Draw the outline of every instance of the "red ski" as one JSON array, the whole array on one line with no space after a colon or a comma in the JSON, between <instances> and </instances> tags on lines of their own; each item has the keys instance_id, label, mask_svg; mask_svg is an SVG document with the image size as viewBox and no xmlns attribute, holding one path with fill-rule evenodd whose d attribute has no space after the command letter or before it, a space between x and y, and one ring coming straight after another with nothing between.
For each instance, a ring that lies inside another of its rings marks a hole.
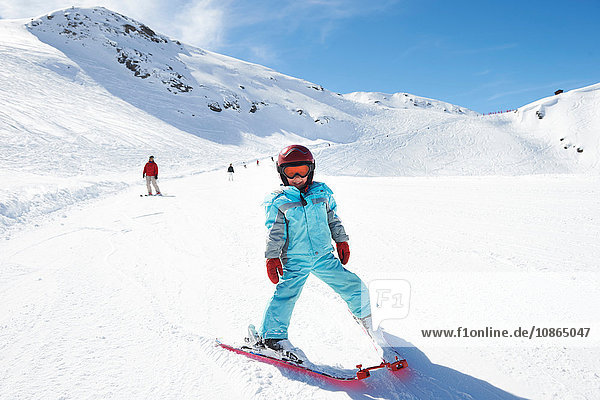
<instances>
[{"instance_id":1,"label":"red ski","mask_svg":"<svg viewBox=\"0 0 600 400\"><path fill-rule=\"evenodd\" d=\"M216 342L220 347L256 360L280 367L286 368L307 374L313 376L337 382L356 382L368 378L373 370L382 369L386 368L392 371L397 371L407 366L406 360L399 360L396 356L396 361L391 363L383 361L380 365L373 366L365 368L360 364L356 366L358 370L344 370L331 367L315 365L308 361L300 364L285 360L280 359L261 353L257 350L249 346L235 347L220 342L217 338Z\"/></svg>"}]
</instances>

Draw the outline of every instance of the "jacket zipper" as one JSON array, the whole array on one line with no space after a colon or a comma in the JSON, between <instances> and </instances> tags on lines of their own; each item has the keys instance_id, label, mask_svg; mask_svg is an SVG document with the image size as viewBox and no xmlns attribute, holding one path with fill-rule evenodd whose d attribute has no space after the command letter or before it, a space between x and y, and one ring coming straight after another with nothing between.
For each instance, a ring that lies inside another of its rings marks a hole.
<instances>
[{"instance_id":1,"label":"jacket zipper","mask_svg":"<svg viewBox=\"0 0 600 400\"><path fill-rule=\"evenodd\" d=\"M310 231L308 221L308 219L305 206L309 203L304 199L301 192L300 194L301 202L305 219L307 230L307 235L309 242L311 250L311 254L315 256L315 252L310 235Z\"/></svg>"}]
</instances>

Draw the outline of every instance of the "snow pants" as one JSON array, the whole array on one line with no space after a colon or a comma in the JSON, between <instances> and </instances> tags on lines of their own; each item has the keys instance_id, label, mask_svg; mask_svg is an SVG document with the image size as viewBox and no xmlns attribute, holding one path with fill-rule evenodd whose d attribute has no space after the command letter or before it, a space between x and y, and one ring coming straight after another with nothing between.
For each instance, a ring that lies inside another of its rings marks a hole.
<instances>
[{"instance_id":1,"label":"snow pants","mask_svg":"<svg viewBox=\"0 0 600 400\"><path fill-rule=\"evenodd\" d=\"M265 311L260 334L264 338L279 338L284 339L288 338L288 327L295 304L300 295L307 278L312 273L332 288L347 304L350 311L358 318L366 317L371 314L370 301L367 287L357 275L345 269L333 253L329 253L320 257L310 257L292 258L283 260L283 274Z\"/></svg>"},{"instance_id":2,"label":"snow pants","mask_svg":"<svg viewBox=\"0 0 600 400\"><path fill-rule=\"evenodd\" d=\"M160 193L160 190L157 183L155 176L146 176L146 182L148 193L150 194L152 193L151 184L153 185L157 193Z\"/></svg>"}]
</instances>

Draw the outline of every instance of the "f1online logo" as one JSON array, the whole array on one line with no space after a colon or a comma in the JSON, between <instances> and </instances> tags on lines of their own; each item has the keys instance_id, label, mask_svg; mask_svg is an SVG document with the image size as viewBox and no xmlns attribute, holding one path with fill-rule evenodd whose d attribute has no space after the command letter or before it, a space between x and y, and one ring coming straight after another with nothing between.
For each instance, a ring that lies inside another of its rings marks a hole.
<instances>
[{"instance_id":1,"label":"f1online logo","mask_svg":"<svg viewBox=\"0 0 600 400\"><path fill-rule=\"evenodd\" d=\"M377 329L382 321L390 319L402 319L407 317L409 313L411 289L409 281L401 279L381 279L369 282L369 294L371 306L373 327Z\"/></svg>"}]
</instances>

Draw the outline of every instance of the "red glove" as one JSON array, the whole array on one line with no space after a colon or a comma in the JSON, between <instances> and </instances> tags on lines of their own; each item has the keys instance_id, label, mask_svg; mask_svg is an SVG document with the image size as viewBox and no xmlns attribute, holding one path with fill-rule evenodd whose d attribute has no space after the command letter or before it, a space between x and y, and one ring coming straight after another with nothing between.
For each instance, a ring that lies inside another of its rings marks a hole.
<instances>
[{"instance_id":1,"label":"red glove","mask_svg":"<svg viewBox=\"0 0 600 400\"><path fill-rule=\"evenodd\" d=\"M347 263L349 259L350 253L348 242L340 242L336 243L337 252L340 260L343 265L347 264Z\"/></svg>"},{"instance_id":2,"label":"red glove","mask_svg":"<svg viewBox=\"0 0 600 400\"><path fill-rule=\"evenodd\" d=\"M271 259L267 259L266 264L268 276L272 283L277 284L279 281L279 275L283 275L283 270L281 262L279 258L275 258Z\"/></svg>"}]
</instances>

